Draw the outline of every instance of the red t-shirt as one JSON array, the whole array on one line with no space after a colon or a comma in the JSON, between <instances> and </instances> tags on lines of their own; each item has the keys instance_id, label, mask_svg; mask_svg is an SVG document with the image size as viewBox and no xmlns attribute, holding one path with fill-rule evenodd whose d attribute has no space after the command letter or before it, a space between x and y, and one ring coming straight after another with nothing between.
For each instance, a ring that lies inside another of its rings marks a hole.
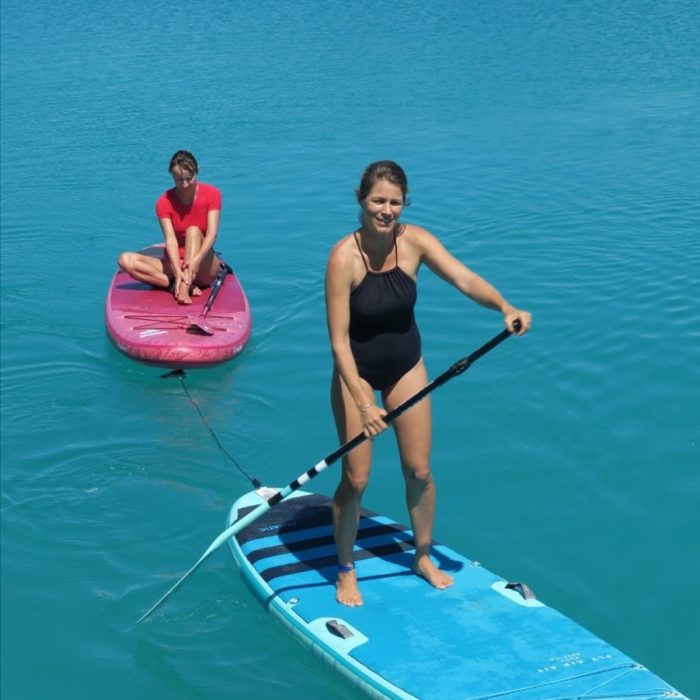
<instances>
[{"instance_id":1,"label":"red t-shirt","mask_svg":"<svg viewBox=\"0 0 700 700\"><path fill-rule=\"evenodd\" d=\"M157 217L161 219L166 218L171 220L172 224L180 245L184 245L184 237L186 229L191 226L197 226L205 235L207 230L208 216L209 211L221 210L222 198L220 191L216 187L202 182L198 182L195 198L190 205L183 204L179 199L174 188L170 189L163 193L157 201L155 206Z\"/></svg>"}]
</instances>

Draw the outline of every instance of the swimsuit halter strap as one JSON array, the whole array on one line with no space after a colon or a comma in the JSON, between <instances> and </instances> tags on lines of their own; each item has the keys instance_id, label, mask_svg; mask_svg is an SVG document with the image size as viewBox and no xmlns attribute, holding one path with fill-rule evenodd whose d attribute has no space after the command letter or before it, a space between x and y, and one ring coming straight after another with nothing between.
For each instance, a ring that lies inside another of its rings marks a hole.
<instances>
[{"instance_id":1,"label":"swimsuit halter strap","mask_svg":"<svg viewBox=\"0 0 700 700\"><path fill-rule=\"evenodd\" d=\"M367 272L371 272L368 265L367 261L365 258L365 254L362 250L358 235L359 231L353 231L353 236L355 241L362 260ZM395 255L395 267L399 268L398 253L398 248L396 232L396 226L393 231L393 239Z\"/></svg>"}]
</instances>

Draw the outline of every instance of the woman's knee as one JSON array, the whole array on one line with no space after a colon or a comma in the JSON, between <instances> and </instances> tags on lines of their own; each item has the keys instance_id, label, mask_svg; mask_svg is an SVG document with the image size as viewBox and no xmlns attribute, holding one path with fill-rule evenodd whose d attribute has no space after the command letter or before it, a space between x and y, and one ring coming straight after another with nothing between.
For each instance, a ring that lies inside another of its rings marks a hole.
<instances>
[{"instance_id":1,"label":"woman's knee","mask_svg":"<svg viewBox=\"0 0 700 700\"><path fill-rule=\"evenodd\" d=\"M369 481L369 473L354 473L346 470L343 475L341 482L341 488L356 497L361 497L368 485Z\"/></svg>"},{"instance_id":2,"label":"woman's knee","mask_svg":"<svg viewBox=\"0 0 700 700\"><path fill-rule=\"evenodd\" d=\"M406 481L408 482L428 484L432 481L432 474L430 466L428 462L420 462L422 463L403 464L402 468Z\"/></svg>"},{"instance_id":3,"label":"woman's knee","mask_svg":"<svg viewBox=\"0 0 700 700\"><path fill-rule=\"evenodd\" d=\"M186 229L185 235L186 239L191 238L195 239L197 241L203 241L204 235L200 228L196 226L191 226Z\"/></svg>"},{"instance_id":4,"label":"woman's knee","mask_svg":"<svg viewBox=\"0 0 700 700\"><path fill-rule=\"evenodd\" d=\"M117 262L120 269L128 273L133 269L133 264L134 254L130 252L124 252L120 254Z\"/></svg>"}]
</instances>

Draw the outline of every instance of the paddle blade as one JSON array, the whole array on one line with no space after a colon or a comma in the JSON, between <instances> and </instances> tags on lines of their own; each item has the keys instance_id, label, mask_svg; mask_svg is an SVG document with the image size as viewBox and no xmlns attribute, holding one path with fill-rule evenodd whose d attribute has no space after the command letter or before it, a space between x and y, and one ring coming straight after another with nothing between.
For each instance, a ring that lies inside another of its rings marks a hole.
<instances>
[{"instance_id":1,"label":"paddle blade","mask_svg":"<svg viewBox=\"0 0 700 700\"><path fill-rule=\"evenodd\" d=\"M204 336L210 336L214 335L214 331L204 324L192 322L186 329L186 333L190 334Z\"/></svg>"},{"instance_id":2,"label":"paddle blade","mask_svg":"<svg viewBox=\"0 0 700 700\"><path fill-rule=\"evenodd\" d=\"M266 512L271 506L267 501L263 501L258 507L231 525L219 535L215 539L196 563L153 605L137 620L136 624L139 624L146 619L162 605L185 581L190 575L194 573L207 558L226 541L246 527L252 522Z\"/></svg>"},{"instance_id":3,"label":"paddle blade","mask_svg":"<svg viewBox=\"0 0 700 700\"><path fill-rule=\"evenodd\" d=\"M136 624L139 624L146 619L162 605L184 582L191 574L195 572L211 552L210 548L196 563L154 604L137 620Z\"/></svg>"},{"instance_id":4,"label":"paddle blade","mask_svg":"<svg viewBox=\"0 0 700 700\"><path fill-rule=\"evenodd\" d=\"M214 302L224 282L226 275L232 271L228 265L221 261L221 266L219 274L213 286L200 318L196 320L190 318L190 324L185 331L190 334L204 336L210 336L214 335L215 331L205 324L203 320L207 315L211 309Z\"/></svg>"}]
</instances>

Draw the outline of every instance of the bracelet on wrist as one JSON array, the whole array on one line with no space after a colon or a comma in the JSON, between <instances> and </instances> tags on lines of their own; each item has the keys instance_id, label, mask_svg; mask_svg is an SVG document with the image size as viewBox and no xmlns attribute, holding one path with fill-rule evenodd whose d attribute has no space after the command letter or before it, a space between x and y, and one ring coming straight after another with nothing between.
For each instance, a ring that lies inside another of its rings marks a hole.
<instances>
[{"instance_id":1,"label":"bracelet on wrist","mask_svg":"<svg viewBox=\"0 0 700 700\"><path fill-rule=\"evenodd\" d=\"M367 403L367 404L358 409L360 414L362 414L363 413L373 405L372 403Z\"/></svg>"}]
</instances>

